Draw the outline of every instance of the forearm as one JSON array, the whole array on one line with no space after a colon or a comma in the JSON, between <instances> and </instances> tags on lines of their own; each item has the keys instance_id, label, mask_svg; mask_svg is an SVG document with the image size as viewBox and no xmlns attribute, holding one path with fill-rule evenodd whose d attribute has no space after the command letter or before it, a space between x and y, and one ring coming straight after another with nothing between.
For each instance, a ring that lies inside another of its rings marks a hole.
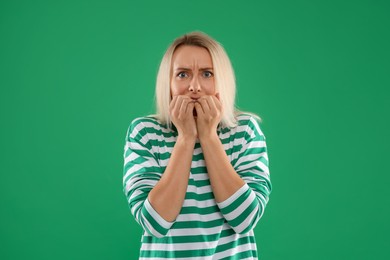
<instances>
[{"instance_id":1,"label":"forearm","mask_svg":"<svg viewBox=\"0 0 390 260\"><path fill-rule=\"evenodd\" d=\"M149 200L154 209L167 221L171 222L175 220L181 209L185 196L187 188L193 153L195 142L195 140L183 138L179 136L171 154L168 164L164 173L159 181L149 194Z\"/></svg>"},{"instance_id":2,"label":"forearm","mask_svg":"<svg viewBox=\"0 0 390 260\"><path fill-rule=\"evenodd\" d=\"M217 135L210 135L201 139L200 140L206 164L211 186L217 203L224 201L232 195L242 187L245 183L236 172L231 164L222 144Z\"/></svg>"}]
</instances>

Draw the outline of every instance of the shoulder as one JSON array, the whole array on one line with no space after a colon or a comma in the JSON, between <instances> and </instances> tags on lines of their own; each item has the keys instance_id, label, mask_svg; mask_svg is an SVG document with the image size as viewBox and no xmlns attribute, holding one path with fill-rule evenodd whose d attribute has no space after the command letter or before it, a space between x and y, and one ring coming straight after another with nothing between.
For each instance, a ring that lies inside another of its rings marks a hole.
<instances>
[{"instance_id":1,"label":"shoulder","mask_svg":"<svg viewBox=\"0 0 390 260\"><path fill-rule=\"evenodd\" d=\"M134 138L134 136L139 135L143 136L151 133L162 132L167 132L167 126L163 124L153 115L148 115L150 116L145 116L134 118L130 123L128 127L127 134L128 138L131 134Z\"/></svg>"},{"instance_id":2,"label":"shoulder","mask_svg":"<svg viewBox=\"0 0 390 260\"><path fill-rule=\"evenodd\" d=\"M253 136L253 135L265 137L261 127L262 119L257 115L253 113L245 112L241 112L236 116L237 122L237 127L242 128L240 129L245 129L244 131L248 133L249 135Z\"/></svg>"},{"instance_id":3,"label":"shoulder","mask_svg":"<svg viewBox=\"0 0 390 260\"><path fill-rule=\"evenodd\" d=\"M144 116L142 117L138 117L133 119L130 124L129 127L134 128L154 127L158 127L157 126L161 127L161 125L155 116Z\"/></svg>"}]
</instances>

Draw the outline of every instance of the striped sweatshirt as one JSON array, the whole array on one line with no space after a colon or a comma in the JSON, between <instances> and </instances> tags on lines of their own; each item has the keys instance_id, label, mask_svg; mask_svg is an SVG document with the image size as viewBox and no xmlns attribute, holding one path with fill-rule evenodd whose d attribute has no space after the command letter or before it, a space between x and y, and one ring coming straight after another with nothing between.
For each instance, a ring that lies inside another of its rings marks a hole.
<instances>
[{"instance_id":1,"label":"striped sweatshirt","mask_svg":"<svg viewBox=\"0 0 390 260\"><path fill-rule=\"evenodd\" d=\"M229 159L237 174L244 180L245 184L228 198L224 201L217 203L213 195L201 146L198 140L195 144L186 194L180 213L174 221L170 222L165 220L152 206L148 198L148 194L158 182L163 174L168 164L177 136L175 129L170 129L152 117L138 117L131 122L126 134L124 150L123 191L127 199L130 211L137 222L144 230L141 240L140 259L246 259L259 259L253 229L263 215L272 187L270 180L266 142L265 137L256 118L248 114L237 115L238 125L232 128L223 128L218 126L217 133Z\"/></svg>"}]
</instances>

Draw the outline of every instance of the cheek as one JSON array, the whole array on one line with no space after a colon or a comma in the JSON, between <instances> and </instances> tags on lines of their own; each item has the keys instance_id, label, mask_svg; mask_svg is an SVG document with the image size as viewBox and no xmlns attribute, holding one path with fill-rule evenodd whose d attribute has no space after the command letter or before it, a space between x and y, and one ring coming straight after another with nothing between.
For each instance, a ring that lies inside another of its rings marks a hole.
<instances>
[{"instance_id":1,"label":"cheek","mask_svg":"<svg viewBox=\"0 0 390 260\"><path fill-rule=\"evenodd\" d=\"M181 95L182 93L179 88L175 87L176 86L171 86L171 95L173 96L177 95Z\"/></svg>"},{"instance_id":2,"label":"cheek","mask_svg":"<svg viewBox=\"0 0 390 260\"><path fill-rule=\"evenodd\" d=\"M215 85L213 80L211 81L207 81L204 86L205 86L205 90L206 94L210 95L214 95L216 91Z\"/></svg>"},{"instance_id":3,"label":"cheek","mask_svg":"<svg viewBox=\"0 0 390 260\"><path fill-rule=\"evenodd\" d=\"M176 95L177 93L177 87L175 83L173 82L175 81L171 81L170 88L170 92L172 96Z\"/></svg>"},{"instance_id":4,"label":"cheek","mask_svg":"<svg viewBox=\"0 0 390 260\"><path fill-rule=\"evenodd\" d=\"M171 88L170 86L171 91L171 95L181 95L185 93L186 89L186 85L182 82L180 82L172 81L171 84Z\"/></svg>"}]
</instances>

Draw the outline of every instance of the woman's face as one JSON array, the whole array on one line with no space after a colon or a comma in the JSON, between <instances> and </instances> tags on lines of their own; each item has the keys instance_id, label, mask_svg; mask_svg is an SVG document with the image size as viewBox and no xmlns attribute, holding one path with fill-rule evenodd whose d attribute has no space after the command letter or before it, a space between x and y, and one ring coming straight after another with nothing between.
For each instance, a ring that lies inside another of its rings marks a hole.
<instances>
[{"instance_id":1,"label":"woman's face","mask_svg":"<svg viewBox=\"0 0 390 260\"><path fill-rule=\"evenodd\" d=\"M216 95L214 81L214 74L211 56L206 48L195 46L184 45L177 48L174 53L172 59L171 91L171 96L181 95L185 95L195 99L205 95Z\"/></svg>"}]
</instances>

